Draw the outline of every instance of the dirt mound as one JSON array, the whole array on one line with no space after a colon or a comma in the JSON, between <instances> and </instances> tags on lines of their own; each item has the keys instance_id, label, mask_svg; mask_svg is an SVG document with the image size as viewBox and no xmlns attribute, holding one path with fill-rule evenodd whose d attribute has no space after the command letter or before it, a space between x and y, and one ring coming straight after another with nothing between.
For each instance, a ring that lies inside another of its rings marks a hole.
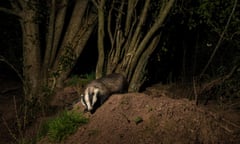
<instances>
[{"instance_id":1,"label":"dirt mound","mask_svg":"<svg viewBox=\"0 0 240 144\"><path fill-rule=\"evenodd\" d=\"M149 88L143 93L131 93L115 95L112 96L92 115L88 113L83 114L90 119L89 123L80 127L74 134L65 139L62 143L67 144L85 144L89 143L108 144L118 144L126 143L130 144L139 143L149 143L153 144L166 143L240 143L240 109L239 100L230 105L229 103L226 108L219 108L219 105L211 102L207 105L201 106L196 106L194 101L190 101L182 98L178 95L186 95L188 91L186 88L184 91L173 88L171 86L165 87L162 85L156 85ZM0 115L8 123L10 128L16 127L15 123L16 115L16 111L14 106L13 97L16 96L16 104L21 103L19 94L21 93L18 87L21 84L8 84L0 87ZM66 88L58 91L56 95L56 99L52 104L53 106L63 108L68 107L71 103L79 98L75 88L71 87ZM2 130L0 133L0 143L9 143L12 138L2 120L1 119L0 126ZM39 126L38 123L31 128L29 133L25 132L31 137L35 137ZM74 110L83 111L83 107L79 102L74 106ZM37 143L50 143L46 137Z\"/></svg>"},{"instance_id":2,"label":"dirt mound","mask_svg":"<svg viewBox=\"0 0 240 144\"><path fill-rule=\"evenodd\" d=\"M141 143L149 143L153 144L166 143L239 143L240 139L239 135L240 133L238 125L239 125L239 113L236 115L235 119L238 124L234 123L231 123L224 118L225 114L223 113L213 113L207 109L197 106L192 102L186 99L172 99L165 96L157 97L150 96L143 93L127 93L129 94L115 95L112 96L92 115L85 113L90 118L90 122L86 125L80 127L76 133L68 137L64 142L67 144L74 144L78 143L80 144L95 143L104 144L108 143L115 144L130 143L128 144ZM83 109L81 105L77 103L80 107L80 112Z\"/></svg>"}]
</instances>

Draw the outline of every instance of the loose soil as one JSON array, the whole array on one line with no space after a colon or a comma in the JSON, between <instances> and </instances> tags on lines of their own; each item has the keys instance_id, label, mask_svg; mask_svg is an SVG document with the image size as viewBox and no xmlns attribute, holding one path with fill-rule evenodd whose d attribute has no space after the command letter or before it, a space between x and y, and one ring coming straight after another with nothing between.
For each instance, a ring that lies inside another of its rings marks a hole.
<instances>
[{"instance_id":1,"label":"loose soil","mask_svg":"<svg viewBox=\"0 0 240 144\"><path fill-rule=\"evenodd\" d=\"M94 114L84 113L85 116L89 118L89 123L78 128L76 132L65 139L60 143L69 144L90 144L94 143L101 144L143 144L147 143L152 144L160 144L177 143L181 144L192 143L207 143L240 143L240 104L238 99L230 105L220 105L213 101L209 101L207 105L196 105L195 102L184 98L184 94L189 94L187 90L180 90L181 88L175 89L168 86L155 85L148 88L144 91L140 93L136 93L116 94L111 96ZM10 124L16 119L16 116L14 108L13 97L17 95L18 91L18 83L9 83L13 88L11 91L9 86L0 88L0 115L4 118L11 128L15 126ZM73 87L68 87L57 92L55 101L51 104L57 107L66 107L75 100L77 99L78 95L76 91ZM1 127L0 138L0 143L9 143L11 138L5 125L1 118L0 129ZM30 128L26 134L30 137L36 136L36 131L40 125L37 125ZM79 102L74 105L73 109L80 112L83 112L83 107ZM37 143L41 144L52 143L47 137L42 139ZM18 98L17 103L21 101ZM41 121L43 119L39 119L37 122Z\"/></svg>"},{"instance_id":2,"label":"loose soil","mask_svg":"<svg viewBox=\"0 0 240 144\"><path fill-rule=\"evenodd\" d=\"M157 144L161 143L165 144L172 143L180 143L184 144L189 143L236 143L240 143L240 119L239 102L238 107L225 108L224 108L211 101L210 100L208 105L196 105L194 101L190 101L185 98L174 99L170 97L176 97L176 93L181 91L169 91L170 89L160 85L156 85L149 88L145 91L141 93L135 93L117 94L113 95L100 107L97 110L94 114L85 113L85 116L90 118L89 123L80 127L77 131L62 142L65 144L90 144L94 143L103 144L147 144L145 143L153 144ZM74 105L74 110L81 112L83 111L83 107L80 102ZM67 88L64 95L66 96L68 92L73 93L74 89ZM46 138L38 143L50 143Z\"/></svg>"}]
</instances>

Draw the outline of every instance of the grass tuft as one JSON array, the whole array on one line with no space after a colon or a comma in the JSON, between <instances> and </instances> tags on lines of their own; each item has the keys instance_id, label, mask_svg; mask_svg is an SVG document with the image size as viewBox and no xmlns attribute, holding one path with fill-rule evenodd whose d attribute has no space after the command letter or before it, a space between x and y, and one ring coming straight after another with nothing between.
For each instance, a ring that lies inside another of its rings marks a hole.
<instances>
[{"instance_id":1,"label":"grass tuft","mask_svg":"<svg viewBox=\"0 0 240 144\"><path fill-rule=\"evenodd\" d=\"M71 111L64 111L57 116L57 117L46 122L41 126L41 129L39 133L39 137L47 136L51 142L60 142L66 138L66 137L75 132L80 125L88 123L88 119L83 116L82 113L79 113Z\"/></svg>"}]
</instances>

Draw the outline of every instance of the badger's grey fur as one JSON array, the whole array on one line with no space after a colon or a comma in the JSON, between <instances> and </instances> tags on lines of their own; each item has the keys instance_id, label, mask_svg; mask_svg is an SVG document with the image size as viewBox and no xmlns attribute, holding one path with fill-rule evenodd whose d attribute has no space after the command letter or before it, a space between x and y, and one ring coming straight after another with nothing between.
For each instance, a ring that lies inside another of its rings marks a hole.
<instances>
[{"instance_id":1,"label":"badger's grey fur","mask_svg":"<svg viewBox=\"0 0 240 144\"><path fill-rule=\"evenodd\" d=\"M92 81L88 84L87 84L83 94L81 96L81 102L85 107L85 111L90 111L92 114L96 109L96 108L102 104L109 96L115 93L120 93L127 92L128 85L127 82L126 78L122 75L117 73L114 73Z\"/></svg>"}]
</instances>

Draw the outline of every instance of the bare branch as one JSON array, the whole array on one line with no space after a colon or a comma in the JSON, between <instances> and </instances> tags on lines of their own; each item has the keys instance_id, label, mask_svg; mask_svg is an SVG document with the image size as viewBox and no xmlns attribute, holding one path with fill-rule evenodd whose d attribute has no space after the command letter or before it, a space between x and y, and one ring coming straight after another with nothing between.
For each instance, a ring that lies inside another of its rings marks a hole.
<instances>
[{"instance_id":1,"label":"bare branch","mask_svg":"<svg viewBox=\"0 0 240 144\"><path fill-rule=\"evenodd\" d=\"M15 11L20 11L21 7L20 9L21 5L20 7L20 3L17 2L19 1L14 0L10 0L10 3L12 7Z\"/></svg>"},{"instance_id":2,"label":"bare branch","mask_svg":"<svg viewBox=\"0 0 240 144\"><path fill-rule=\"evenodd\" d=\"M123 33L121 28L122 18L123 12L122 12L124 8L124 2L121 2L121 6L118 9L118 15L116 19L115 27L114 31L113 42L110 53L109 54L110 61L108 62L111 63L115 66L112 66L112 69L114 69L119 59L119 55L120 55L121 48L125 40L124 36L123 38ZM107 25L110 27L111 27L111 25ZM107 72L110 73L112 72Z\"/></svg>"},{"instance_id":3,"label":"bare branch","mask_svg":"<svg viewBox=\"0 0 240 144\"><path fill-rule=\"evenodd\" d=\"M25 2L22 0L10 0L10 3L15 12L20 13L21 13L24 8L26 8L27 4L27 2Z\"/></svg>"},{"instance_id":4,"label":"bare branch","mask_svg":"<svg viewBox=\"0 0 240 144\"><path fill-rule=\"evenodd\" d=\"M215 56L216 52L219 48L223 39L224 36L226 32L231 20L236 8L237 4L237 1L239 0L235 0L235 1L231 14L229 16L228 20L222 33L219 40L218 41L216 46L209 59L207 63L202 71L200 75L200 79L202 77L205 72L212 61L214 56Z\"/></svg>"},{"instance_id":5,"label":"bare branch","mask_svg":"<svg viewBox=\"0 0 240 144\"><path fill-rule=\"evenodd\" d=\"M7 61L5 57L4 59L4 57L0 55L0 61L1 61L7 64L17 75L23 84L25 83L25 82L19 71L20 70L16 70L18 69L14 67L16 66L13 66L8 60Z\"/></svg>"},{"instance_id":6,"label":"bare branch","mask_svg":"<svg viewBox=\"0 0 240 144\"><path fill-rule=\"evenodd\" d=\"M22 9L23 8L26 6L26 2L25 2L22 0L18 0L17 1ZM12 0L12 1L16 1L17 0Z\"/></svg>"},{"instance_id":7,"label":"bare branch","mask_svg":"<svg viewBox=\"0 0 240 144\"><path fill-rule=\"evenodd\" d=\"M21 13L15 11L7 8L0 7L0 11L1 11L7 14L13 15L19 18L21 18Z\"/></svg>"},{"instance_id":8,"label":"bare branch","mask_svg":"<svg viewBox=\"0 0 240 144\"><path fill-rule=\"evenodd\" d=\"M113 20L111 20L113 8L114 6L114 1L113 1L108 14L108 22L107 20L108 24L107 29L111 44L112 49L114 45L113 33L112 35L111 26L111 21Z\"/></svg>"},{"instance_id":9,"label":"bare branch","mask_svg":"<svg viewBox=\"0 0 240 144\"><path fill-rule=\"evenodd\" d=\"M139 0L132 0L128 1L128 7L126 19L125 30L125 35L124 33L125 36L128 35L128 34L130 30L132 20L134 11L135 11L136 6Z\"/></svg>"},{"instance_id":10,"label":"bare branch","mask_svg":"<svg viewBox=\"0 0 240 144\"><path fill-rule=\"evenodd\" d=\"M120 7L118 11L118 15L116 20L115 33L114 38L115 40L118 32L119 31L121 30L121 24L123 12L122 13L124 6L124 2L122 2Z\"/></svg>"},{"instance_id":11,"label":"bare branch","mask_svg":"<svg viewBox=\"0 0 240 144\"><path fill-rule=\"evenodd\" d=\"M91 0L95 6L99 9L100 8L99 3L98 4L96 0Z\"/></svg>"},{"instance_id":12,"label":"bare branch","mask_svg":"<svg viewBox=\"0 0 240 144\"><path fill-rule=\"evenodd\" d=\"M63 22L65 18L66 14L68 0L62 0L60 6L61 4L61 9L59 9L59 10L56 14L55 19L54 32L53 36L54 35L52 50L50 58L51 58L50 60L50 64L52 67L53 63L53 62L56 57L57 48L59 43L63 28L64 24L64 22Z\"/></svg>"},{"instance_id":13,"label":"bare branch","mask_svg":"<svg viewBox=\"0 0 240 144\"><path fill-rule=\"evenodd\" d=\"M48 29L47 41L45 53L44 57L43 68L44 77L47 77L47 73L49 68L51 64L50 62L49 64L50 58L51 60L51 55L53 47L54 30L55 20L56 3L56 1L54 0L52 0L51 5L50 11L51 9L50 15Z\"/></svg>"},{"instance_id":14,"label":"bare branch","mask_svg":"<svg viewBox=\"0 0 240 144\"><path fill-rule=\"evenodd\" d=\"M131 69L134 69L135 65L139 58L145 48L147 44L151 39L152 37L159 28L163 26L162 25L169 12L172 7L174 2L176 1L174 0L169 0L165 7L163 11L159 14L158 19L151 28L145 36L144 38L138 46L138 48L135 54L135 56L134 60L131 64Z\"/></svg>"},{"instance_id":15,"label":"bare branch","mask_svg":"<svg viewBox=\"0 0 240 144\"><path fill-rule=\"evenodd\" d=\"M135 31L135 27L137 23L137 18L136 11L134 14L136 15L133 17L134 19L132 23L131 24L130 29L127 35L125 35L123 36L127 36L127 40L124 46L124 47L126 50L127 51L128 51L130 43L131 43L131 40L133 36Z\"/></svg>"},{"instance_id":16,"label":"bare branch","mask_svg":"<svg viewBox=\"0 0 240 144\"><path fill-rule=\"evenodd\" d=\"M123 59L129 64L125 65L127 66L126 69L125 74L129 76L131 76L131 72L133 72L134 71L130 68L133 66L136 66L136 62L137 62L139 56L136 57L135 55L135 51L137 47L141 41L140 39L142 38L141 36L143 25L144 27L147 16L148 9L150 4L150 0L146 0L144 4L143 10L141 11L140 18L138 22L138 24L135 31L134 30L133 36L130 43L129 44L128 50L127 53L130 53L131 57ZM130 61L129 58L132 59L132 58L134 59Z\"/></svg>"},{"instance_id":17,"label":"bare branch","mask_svg":"<svg viewBox=\"0 0 240 144\"><path fill-rule=\"evenodd\" d=\"M129 47L130 51L134 50L136 45L137 39L140 35L142 27L144 24L147 17L147 12L149 7L150 1L151 0L146 0L144 6L143 10L142 11L138 25L132 39L131 43Z\"/></svg>"}]
</instances>

